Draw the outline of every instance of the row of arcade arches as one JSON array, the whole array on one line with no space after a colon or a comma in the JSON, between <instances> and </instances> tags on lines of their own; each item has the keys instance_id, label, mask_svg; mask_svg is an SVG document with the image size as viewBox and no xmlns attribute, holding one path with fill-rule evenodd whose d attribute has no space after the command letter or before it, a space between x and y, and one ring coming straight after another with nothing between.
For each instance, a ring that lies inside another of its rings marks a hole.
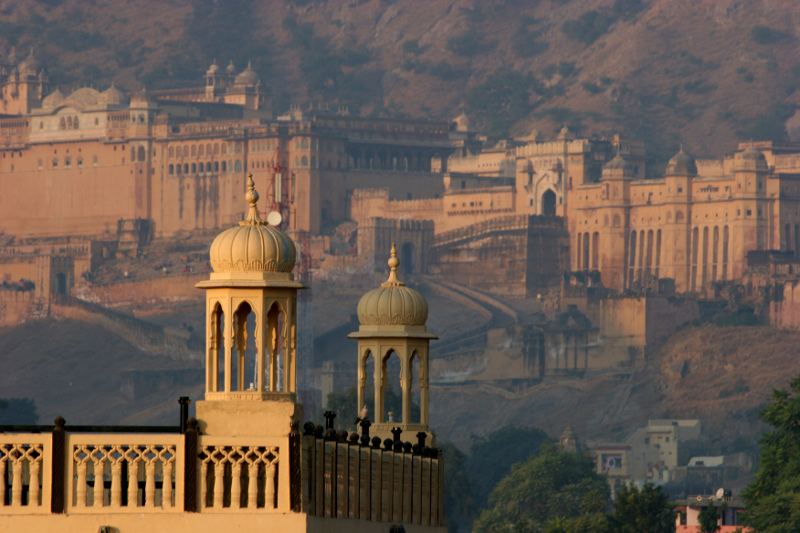
<instances>
[{"instance_id":1,"label":"row of arcade arches","mask_svg":"<svg viewBox=\"0 0 800 533\"><path fill-rule=\"evenodd\" d=\"M358 398L359 406L367 405L370 411L370 417L377 423L428 424L427 412L419 406L427 405L427 378L425 371L427 364L420 349L409 349L410 353L404 353L402 348L390 348L383 351L378 358L373 350L367 349L361 354L358 371L359 379ZM376 363L379 367L376 373Z\"/></svg>"}]
</instances>

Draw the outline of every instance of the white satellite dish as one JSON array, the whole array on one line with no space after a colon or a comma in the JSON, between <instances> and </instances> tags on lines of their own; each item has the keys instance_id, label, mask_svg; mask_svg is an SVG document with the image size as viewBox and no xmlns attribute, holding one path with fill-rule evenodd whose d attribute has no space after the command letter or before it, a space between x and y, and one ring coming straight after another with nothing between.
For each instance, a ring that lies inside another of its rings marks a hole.
<instances>
[{"instance_id":1,"label":"white satellite dish","mask_svg":"<svg viewBox=\"0 0 800 533\"><path fill-rule=\"evenodd\" d=\"M267 216L267 220L268 224L272 226L277 227L281 224L282 220L282 215L276 211L271 211Z\"/></svg>"},{"instance_id":2,"label":"white satellite dish","mask_svg":"<svg viewBox=\"0 0 800 533\"><path fill-rule=\"evenodd\" d=\"M719 488L716 492L716 496L717 500L723 500L725 491L724 492L724 488Z\"/></svg>"}]
</instances>

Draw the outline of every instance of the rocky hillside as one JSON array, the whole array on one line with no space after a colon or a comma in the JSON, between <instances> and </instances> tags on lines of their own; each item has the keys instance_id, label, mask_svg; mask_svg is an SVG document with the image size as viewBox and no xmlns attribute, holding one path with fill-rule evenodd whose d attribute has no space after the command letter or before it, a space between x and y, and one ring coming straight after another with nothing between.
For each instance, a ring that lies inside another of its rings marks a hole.
<instances>
[{"instance_id":1,"label":"rocky hillside","mask_svg":"<svg viewBox=\"0 0 800 533\"><path fill-rule=\"evenodd\" d=\"M705 325L686 328L673 335L648 361L645 368L626 379L609 375L577 379L549 380L529 389L515 392L487 386L457 385L434 388L431 398L431 423L440 437L466 447L470 440L470 434L491 431L509 424L541 428L555 438L570 424L583 440L624 440L636 428L652 418L700 419L705 435L704 441L710 453L727 453L754 449L764 426L757 417L761 409L769 402L773 389L788 387L788 382L800 372L800 333L764 327L721 327Z\"/></svg>"},{"instance_id":2,"label":"rocky hillside","mask_svg":"<svg viewBox=\"0 0 800 533\"><path fill-rule=\"evenodd\" d=\"M231 58L241 70L249 60L273 91L277 109L286 108L290 102L337 102L349 104L354 113L448 119L466 107L481 128L496 136L526 133L535 128L547 135L566 122L585 135L620 132L643 137L656 157L670 155L681 141L697 154L717 155L733 148L736 139L783 139L787 120L790 131L800 126L800 119L790 120L800 99L800 60L796 55L800 17L793 0L268 0L136 0L13 0L0 7L0 52L16 45L19 58L33 46L62 86L115 83L127 88L196 85L213 58L224 64Z\"/></svg>"}]
</instances>

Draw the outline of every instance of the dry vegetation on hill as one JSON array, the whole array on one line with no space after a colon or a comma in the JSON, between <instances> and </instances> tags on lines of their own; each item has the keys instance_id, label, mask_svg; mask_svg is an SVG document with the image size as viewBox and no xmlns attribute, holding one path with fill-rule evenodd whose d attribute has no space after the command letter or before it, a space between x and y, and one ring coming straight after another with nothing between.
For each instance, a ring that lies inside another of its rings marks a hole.
<instances>
[{"instance_id":1,"label":"dry vegetation on hill","mask_svg":"<svg viewBox=\"0 0 800 533\"><path fill-rule=\"evenodd\" d=\"M773 389L787 387L790 380L800 372L800 333L764 327L721 327L706 325L686 328L676 333L654 354L644 369L623 380L607 375L583 379L550 380L516 393L487 386L482 388L458 386L436 387L431 396L432 414L431 423L443 438L467 447L473 427L489 432L509 424L539 427L555 438L570 424L582 438L609 440L623 439L650 418L701 419L710 452L723 453L754 449L764 427L757 415L770 399Z\"/></svg>"},{"instance_id":2,"label":"dry vegetation on hill","mask_svg":"<svg viewBox=\"0 0 800 533\"><path fill-rule=\"evenodd\" d=\"M306 100L348 103L355 112L446 119L466 106L484 129L494 135L523 134L535 127L547 135L566 122L584 134L624 132L645 138L655 157L670 155L681 141L697 154L716 154L731 150L736 139L778 139L800 96L800 61L796 58L798 13L792 0L711 0L695 1L657 0L403 0L273 0L261 3L255 0L136 0L22 0L4 3L0 12L0 46L17 45L20 53L34 45L61 86L116 83L130 89L144 83L153 88L197 85L212 58L224 63L232 58L241 70L249 60L274 92L277 109Z\"/></svg>"}]
</instances>

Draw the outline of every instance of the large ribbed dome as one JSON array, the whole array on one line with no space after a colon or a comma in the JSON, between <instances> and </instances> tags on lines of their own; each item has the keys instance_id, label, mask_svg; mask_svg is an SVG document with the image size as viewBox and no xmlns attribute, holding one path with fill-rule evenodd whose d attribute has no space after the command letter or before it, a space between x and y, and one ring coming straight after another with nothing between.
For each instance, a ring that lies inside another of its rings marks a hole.
<instances>
[{"instance_id":1,"label":"large ribbed dome","mask_svg":"<svg viewBox=\"0 0 800 533\"><path fill-rule=\"evenodd\" d=\"M389 279L379 287L368 292L360 299L357 309L358 318L361 325L391 325L424 326L428 315L428 304L424 297L417 291L408 287L397 279L397 269L399 262L396 252L396 246L392 244L391 258L388 263L391 269Z\"/></svg>"},{"instance_id":2,"label":"large ribbed dome","mask_svg":"<svg viewBox=\"0 0 800 533\"><path fill-rule=\"evenodd\" d=\"M251 64L249 62L246 69L235 77L234 84L240 86L254 85L259 83L259 77L252 68Z\"/></svg>"},{"instance_id":3,"label":"large ribbed dome","mask_svg":"<svg viewBox=\"0 0 800 533\"><path fill-rule=\"evenodd\" d=\"M259 217L256 207L259 194L255 191L252 175L249 175L246 199L250 205L248 214L245 220L218 235L212 243L210 251L210 263L215 272L280 272L287 273L293 270L296 259L296 246L290 237L277 228L270 226Z\"/></svg>"}]
</instances>

